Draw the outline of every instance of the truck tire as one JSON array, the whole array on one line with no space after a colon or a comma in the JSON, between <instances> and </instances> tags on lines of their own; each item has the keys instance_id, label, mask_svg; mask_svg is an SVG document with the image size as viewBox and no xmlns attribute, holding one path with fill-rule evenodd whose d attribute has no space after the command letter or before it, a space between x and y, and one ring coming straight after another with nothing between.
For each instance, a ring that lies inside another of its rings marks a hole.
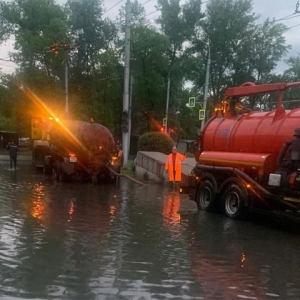
<instances>
[{"instance_id":1,"label":"truck tire","mask_svg":"<svg viewBox=\"0 0 300 300\"><path fill-rule=\"evenodd\" d=\"M205 180L199 187L196 194L196 202L198 210L213 211L215 210L216 206L216 198L214 186L210 180Z\"/></svg>"},{"instance_id":2,"label":"truck tire","mask_svg":"<svg viewBox=\"0 0 300 300\"><path fill-rule=\"evenodd\" d=\"M230 218L235 219L241 219L245 217L247 213L248 209L245 205L246 198L247 196L243 188L237 183L232 183L225 191L223 197L223 202L225 215Z\"/></svg>"}]
</instances>

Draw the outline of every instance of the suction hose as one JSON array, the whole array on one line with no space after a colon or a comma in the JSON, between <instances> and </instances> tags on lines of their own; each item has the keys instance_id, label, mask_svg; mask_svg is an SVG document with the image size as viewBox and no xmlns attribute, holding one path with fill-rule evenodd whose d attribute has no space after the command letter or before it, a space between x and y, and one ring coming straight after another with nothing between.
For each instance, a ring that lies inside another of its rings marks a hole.
<instances>
[{"instance_id":1,"label":"suction hose","mask_svg":"<svg viewBox=\"0 0 300 300\"><path fill-rule=\"evenodd\" d=\"M130 176L125 174L121 174L116 172L110 168L106 165L105 165L109 171L113 173L115 175L119 177L124 177L138 184L143 185L148 185L142 182L137 180Z\"/></svg>"}]
</instances>

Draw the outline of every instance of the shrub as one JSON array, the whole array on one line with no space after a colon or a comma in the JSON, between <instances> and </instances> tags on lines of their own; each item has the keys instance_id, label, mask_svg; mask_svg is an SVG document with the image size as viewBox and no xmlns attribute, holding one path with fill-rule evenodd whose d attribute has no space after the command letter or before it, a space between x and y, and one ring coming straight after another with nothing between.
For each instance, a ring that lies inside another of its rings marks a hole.
<instances>
[{"instance_id":1,"label":"shrub","mask_svg":"<svg viewBox=\"0 0 300 300\"><path fill-rule=\"evenodd\" d=\"M174 141L167 134L159 132L147 132L140 137L138 143L138 151L151 151L160 152L165 154L169 154L172 150L172 148L174 145Z\"/></svg>"}]
</instances>

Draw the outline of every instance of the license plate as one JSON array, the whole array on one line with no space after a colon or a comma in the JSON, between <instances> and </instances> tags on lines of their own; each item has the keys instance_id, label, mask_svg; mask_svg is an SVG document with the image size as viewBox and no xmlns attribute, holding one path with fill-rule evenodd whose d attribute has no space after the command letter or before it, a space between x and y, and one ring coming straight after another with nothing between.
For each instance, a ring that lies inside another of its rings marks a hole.
<instances>
[{"instance_id":1,"label":"license plate","mask_svg":"<svg viewBox=\"0 0 300 300\"><path fill-rule=\"evenodd\" d=\"M75 163L77 162L77 157L70 157L70 162Z\"/></svg>"}]
</instances>

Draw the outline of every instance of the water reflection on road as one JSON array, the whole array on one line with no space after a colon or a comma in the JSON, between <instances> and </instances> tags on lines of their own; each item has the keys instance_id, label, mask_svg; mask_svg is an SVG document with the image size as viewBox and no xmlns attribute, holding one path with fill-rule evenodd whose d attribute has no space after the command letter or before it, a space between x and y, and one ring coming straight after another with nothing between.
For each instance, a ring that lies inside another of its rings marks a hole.
<instances>
[{"instance_id":1,"label":"water reflection on road","mask_svg":"<svg viewBox=\"0 0 300 300\"><path fill-rule=\"evenodd\" d=\"M142 187L123 178L117 185L68 184L57 183L33 172L26 163L18 166L17 172L9 171L5 164L0 165L0 299L266 299L300 299L299 233L268 225L260 221L239 222L228 219L220 215L196 212L195 204L163 186L149 185Z\"/></svg>"}]
</instances>

